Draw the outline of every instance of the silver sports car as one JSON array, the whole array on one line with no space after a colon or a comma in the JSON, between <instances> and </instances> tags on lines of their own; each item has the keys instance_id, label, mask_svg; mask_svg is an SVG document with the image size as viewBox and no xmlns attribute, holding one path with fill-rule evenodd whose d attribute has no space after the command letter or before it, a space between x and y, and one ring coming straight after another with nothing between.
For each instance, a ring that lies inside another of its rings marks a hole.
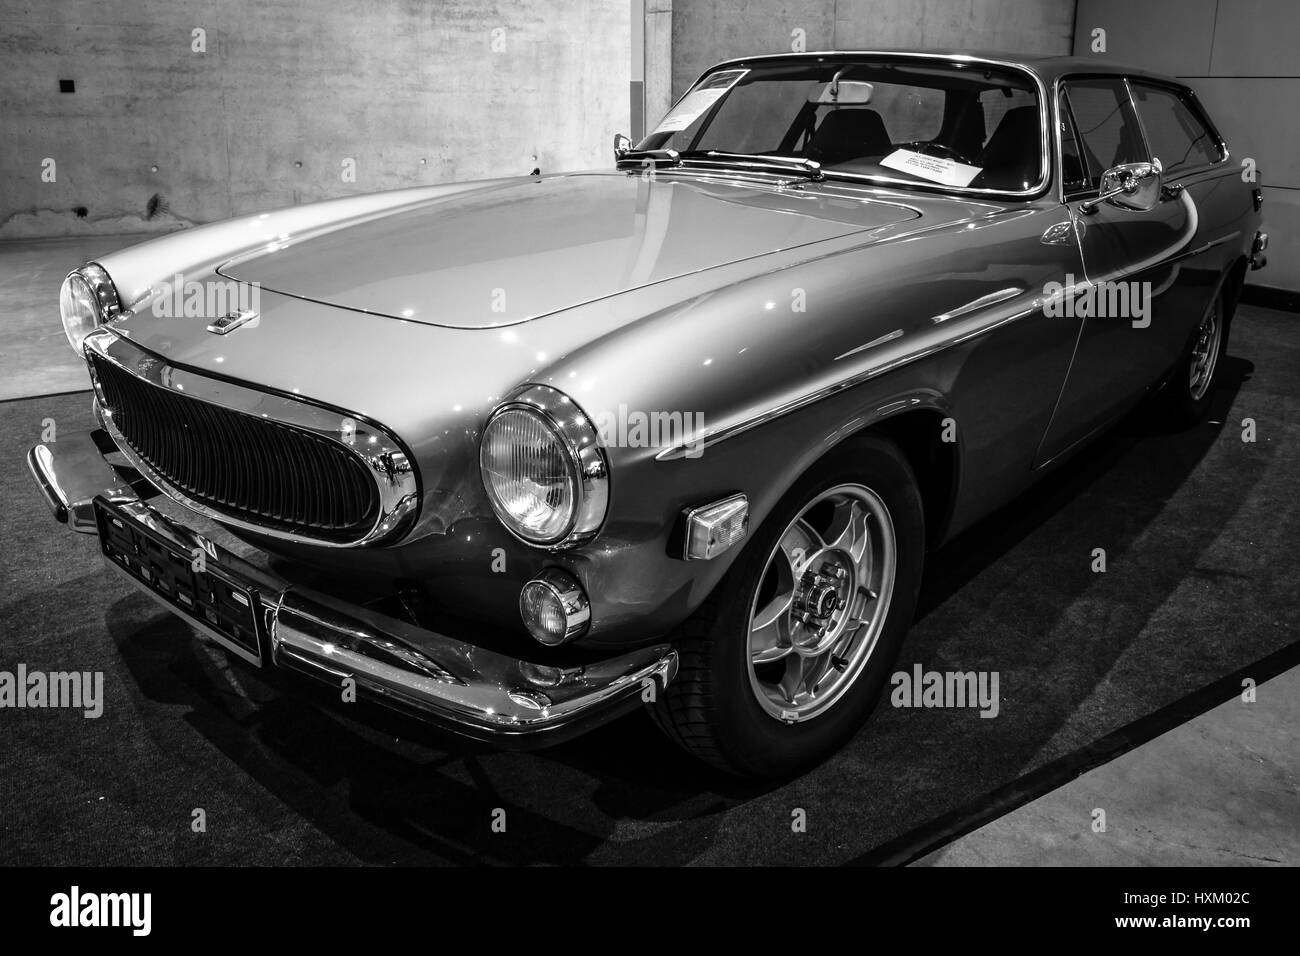
<instances>
[{"instance_id":1,"label":"silver sports car","mask_svg":"<svg viewBox=\"0 0 1300 956\"><path fill-rule=\"evenodd\" d=\"M1067 58L864 52L754 56L711 68L640 144L621 144L609 169L402 190L322 202L193 228L96 259L67 276L59 300L68 339L87 362L100 428L31 449L30 468L59 520L96 537L108 564L242 660L302 672L473 736L516 746L556 742L642 705L680 745L737 774L786 774L826 756L860 726L878 699L911 621L927 552L1008 501L1146 396L1179 423L1205 414L1246 270L1264 264L1259 189L1245 180L1193 92L1169 78Z\"/></svg>"}]
</instances>

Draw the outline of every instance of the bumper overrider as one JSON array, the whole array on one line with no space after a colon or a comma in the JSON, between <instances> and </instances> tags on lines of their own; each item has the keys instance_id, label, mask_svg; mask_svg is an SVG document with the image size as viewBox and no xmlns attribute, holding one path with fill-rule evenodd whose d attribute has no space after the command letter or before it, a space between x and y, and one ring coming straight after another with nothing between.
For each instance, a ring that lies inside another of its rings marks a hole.
<instances>
[{"instance_id":1,"label":"bumper overrider","mask_svg":"<svg viewBox=\"0 0 1300 956\"><path fill-rule=\"evenodd\" d=\"M61 436L56 443L36 445L28 453L29 468L56 518L78 532L96 534L107 563L176 614L239 657L258 667L268 663L342 687L351 678L359 694L466 736L513 747L542 747L572 738L639 706L643 700L661 692L677 673L677 654L666 643L577 667L562 667L519 660L280 580L152 508L140 493L147 490L104 458L113 452L112 440L100 431Z\"/></svg>"}]
</instances>

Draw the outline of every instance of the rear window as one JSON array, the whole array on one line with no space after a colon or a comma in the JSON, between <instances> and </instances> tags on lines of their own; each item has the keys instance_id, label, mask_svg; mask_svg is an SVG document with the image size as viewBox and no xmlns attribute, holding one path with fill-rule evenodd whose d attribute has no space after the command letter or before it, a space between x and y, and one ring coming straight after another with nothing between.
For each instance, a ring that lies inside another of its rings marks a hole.
<instances>
[{"instance_id":1,"label":"rear window","mask_svg":"<svg viewBox=\"0 0 1300 956\"><path fill-rule=\"evenodd\" d=\"M1133 82L1132 87L1140 115L1153 156L1160 160L1165 170L1171 172L1215 163L1223 158L1220 148L1209 130L1184 100L1172 90Z\"/></svg>"}]
</instances>

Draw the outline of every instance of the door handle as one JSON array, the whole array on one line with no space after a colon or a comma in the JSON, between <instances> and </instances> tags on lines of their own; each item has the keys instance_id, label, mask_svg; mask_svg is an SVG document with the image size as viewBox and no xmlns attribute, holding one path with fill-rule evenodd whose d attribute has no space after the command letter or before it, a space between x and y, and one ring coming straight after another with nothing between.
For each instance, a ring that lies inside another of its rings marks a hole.
<instances>
[{"instance_id":1,"label":"door handle","mask_svg":"<svg viewBox=\"0 0 1300 956\"><path fill-rule=\"evenodd\" d=\"M1161 187L1161 200L1177 199L1183 193L1185 186L1181 183L1176 183L1172 184L1166 184Z\"/></svg>"}]
</instances>

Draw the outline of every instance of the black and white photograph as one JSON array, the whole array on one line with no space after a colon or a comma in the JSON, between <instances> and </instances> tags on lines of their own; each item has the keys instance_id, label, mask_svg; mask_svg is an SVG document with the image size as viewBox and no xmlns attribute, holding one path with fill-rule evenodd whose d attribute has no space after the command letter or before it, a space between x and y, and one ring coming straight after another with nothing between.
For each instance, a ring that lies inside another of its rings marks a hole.
<instances>
[{"instance_id":1,"label":"black and white photograph","mask_svg":"<svg viewBox=\"0 0 1300 956\"><path fill-rule=\"evenodd\" d=\"M987 892L1036 868L1076 871L1091 927L1111 938L1175 929L1229 946L1278 921L1246 875L1300 864L1300 5L1273 0L0 0L0 573L0 869L32 902L3 904L3 924L155 937L205 896L300 892L290 911L348 894L362 868L907 868L876 902ZM455 881L425 884L445 905Z\"/></svg>"}]
</instances>

